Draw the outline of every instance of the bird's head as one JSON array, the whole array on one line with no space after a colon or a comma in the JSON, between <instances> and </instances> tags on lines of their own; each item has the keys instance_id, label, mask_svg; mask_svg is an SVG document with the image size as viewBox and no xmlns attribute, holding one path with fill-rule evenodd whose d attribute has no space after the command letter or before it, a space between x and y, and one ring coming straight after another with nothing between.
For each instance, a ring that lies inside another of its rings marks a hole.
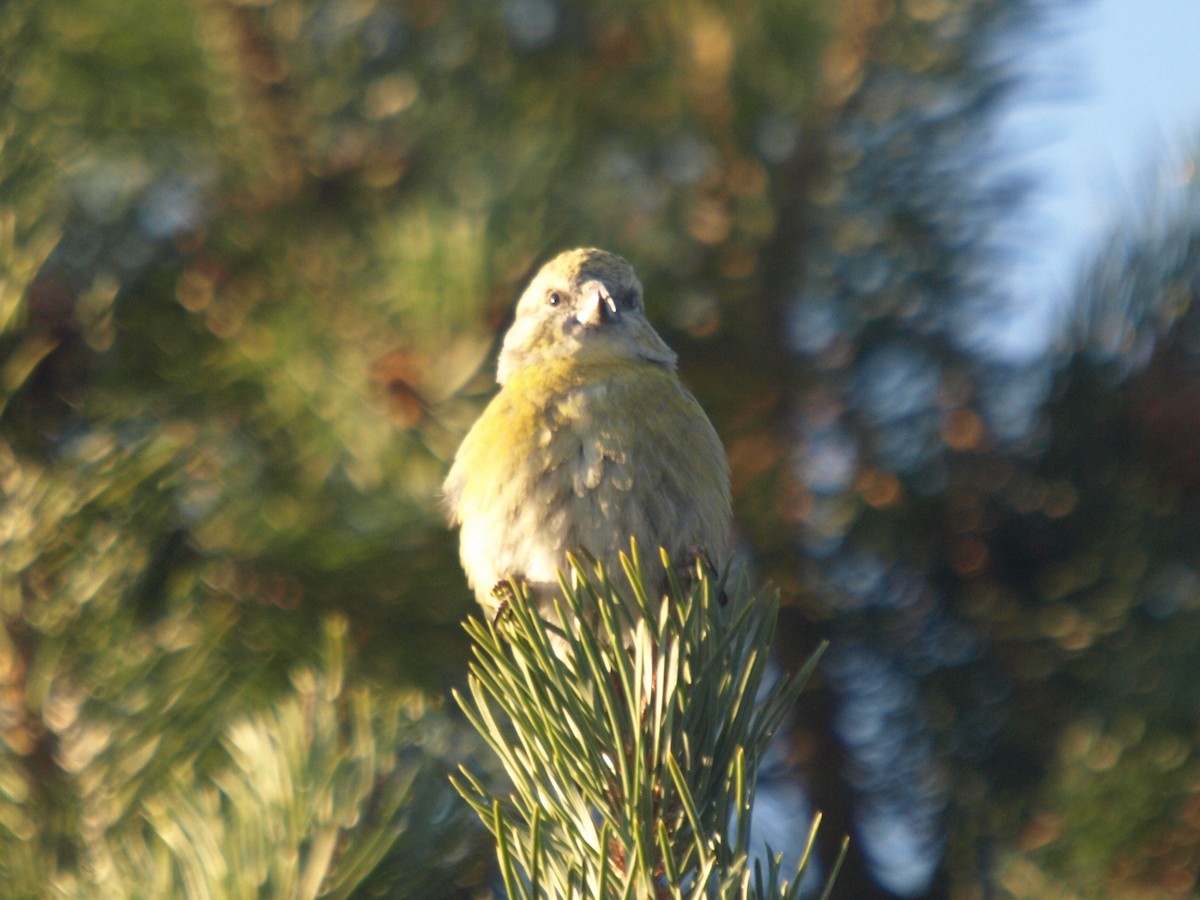
<instances>
[{"instance_id":1,"label":"bird's head","mask_svg":"<svg viewBox=\"0 0 1200 900\"><path fill-rule=\"evenodd\" d=\"M549 360L567 357L600 360L638 359L674 368L676 357L645 317L643 290L630 264L615 254L589 247L562 252L543 266L518 301L514 323L506 334L498 363L497 380L503 385L515 371Z\"/></svg>"}]
</instances>

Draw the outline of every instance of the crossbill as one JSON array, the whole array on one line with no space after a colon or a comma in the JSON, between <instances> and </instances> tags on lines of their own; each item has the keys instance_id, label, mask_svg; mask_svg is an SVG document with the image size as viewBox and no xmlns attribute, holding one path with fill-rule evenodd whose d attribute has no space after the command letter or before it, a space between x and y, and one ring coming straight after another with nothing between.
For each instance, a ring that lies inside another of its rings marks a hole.
<instances>
[{"instance_id":1,"label":"crossbill","mask_svg":"<svg viewBox=\"0 0 1200 900\"><path fill-rule=\"evenodd\" d=\"M505 586L521 580L544 614L558 587L558 571L569 572L566 553L595 556L614 577L620 572L619 555L635 537L643 553L648 586L666 585L657 548L664 548L676 563L702 554L719 564L727 553L731 526L729 468L721 442L699 403L677 378L676 356L646 319L642 287L629 262L600 249L575 249L557 255L538 272L518 301L514 321L503 342L496 375L501 388L463 439L443 488L451 525L460 525L460 558L468 580L489 617L502 605Z\"/></svg>"}]
</instances>

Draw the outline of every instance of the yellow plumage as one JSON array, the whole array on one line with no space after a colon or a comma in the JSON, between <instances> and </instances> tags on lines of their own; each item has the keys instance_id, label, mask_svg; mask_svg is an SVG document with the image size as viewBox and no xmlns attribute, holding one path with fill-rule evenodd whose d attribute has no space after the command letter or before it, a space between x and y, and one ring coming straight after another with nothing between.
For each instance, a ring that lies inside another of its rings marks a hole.
<instances>
[{"instance_id":1,"label":"yellow plumage","mask_svg":"<svg viewBox=\"0 0 1200 900\"><path fill-rule=\"evenodd\" d=\"M640 286L626 262L601 250L580 250L561 255L546 265L523 295L500 360L501 389L463 440L445 484L445 496L452 523L461 525L460 556L480 603L494 610L493 588L503 580L521 579L542 603L557 589L557 570L566 568L566 552L589 552L604 562L612 575L620 572L618 555L634 536L645 553L651 577L660 576L656 550L661 545L678 561L700 548L720 561L728 547L731 516L728 467L719 438L695 398L682 386L674 370L674 356L644 318Z\"/></svg>"}]
</instances>

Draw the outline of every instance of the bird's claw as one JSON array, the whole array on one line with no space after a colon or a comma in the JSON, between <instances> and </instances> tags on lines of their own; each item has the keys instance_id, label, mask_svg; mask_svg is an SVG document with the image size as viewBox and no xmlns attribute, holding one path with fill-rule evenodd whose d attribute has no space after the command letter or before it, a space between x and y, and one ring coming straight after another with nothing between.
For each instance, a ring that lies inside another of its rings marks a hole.
<instances>
[{"instance_id":1,"label":"bird's claw","mask_svg":"<svg viewBox=\"0 0 1200 900\"><path fill-rule=\"evenodd\" d=\"M493 626L498 625L502 618L509 609L516 596L515 590L510 580L501 578L491 589L491 595L497 602L492 621Z\"/></svg>"},{"instance_id":2,"label":"bird's claw","mask_svg":"<svg viewBox=\"0 0 1200 900\"><path fill-rule=\"evenodd\" d=\"M700 545L693 545L686 550L681 560L675 564L676 575L683 582L689 583L699 575L700 568L711 576L717 575L716 567L706 549Z\"/></svg>"},{"instance_id":3,"label":"bird's claw","mask_svg":"<svg viewBox=\"0 0 1200 900\"><path fill-rule=\"evenodd\" d=\"M718 569L706 549L700 545L693 545L683 554L683 558L674 565L676 576L680 583L685 589L689 589L694 584L705 574L715 580L719 574ZM723 590L718 598L719 604L723 606L728 600Z\"/></svg>"}]
</instances>

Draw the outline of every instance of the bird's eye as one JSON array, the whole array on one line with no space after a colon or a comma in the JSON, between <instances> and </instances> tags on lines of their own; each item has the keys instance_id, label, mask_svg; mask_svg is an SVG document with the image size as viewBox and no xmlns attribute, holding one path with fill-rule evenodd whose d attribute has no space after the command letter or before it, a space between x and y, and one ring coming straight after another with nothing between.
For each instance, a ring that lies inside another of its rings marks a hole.
<instances>
[{"instance_id":1,"label":"bird's eye","mask_svg":"<svg viewBox=\"0 0 1200 900\"><path fill-rule=\"evenodd\" d=\"M553 307L558 306L562 300L562 296L559 292L555 291L549 294L547 298L548 304Z\"/></svg>"},{"instance_id":2,"label":"bird's eye","mask_svg":"<svg viewBox=\"0 0 1200 900\"><path fill-rule=\"evenodd\" d=\"M621 293L618 297L618 302L623 309L632 310L637 307L637 293L632 290Z\"/></svg>"}]
</instances>

